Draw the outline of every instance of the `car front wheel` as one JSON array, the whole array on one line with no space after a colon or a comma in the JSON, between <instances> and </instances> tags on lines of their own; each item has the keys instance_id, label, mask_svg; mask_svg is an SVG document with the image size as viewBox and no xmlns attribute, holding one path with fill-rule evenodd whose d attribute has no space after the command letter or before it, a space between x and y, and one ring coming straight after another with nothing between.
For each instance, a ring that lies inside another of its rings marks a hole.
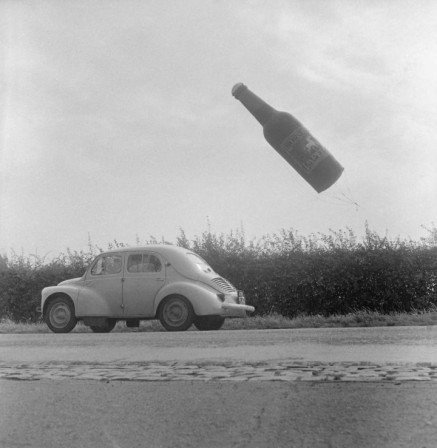
<instances>
[{"instance_id":1,"label":"car front wheel","mask_svg":"<svg viewBox=\"0 0 437 448\"><path fill-rule=\"evenodd\" d=\"M194 312L191 304L184 296L174 295L166 298L160 305L158 315L160 322L167 331L185 331L191 326L194 320Z\"/></svg>"},{"instance_id":2,"label":"car front wheel","mask_svg":"<svg viewBox=\"0 0 437 448\"><path fill-rule=\"evenodd\" d=\"M203 331L219 330L223 325L225 320L226 319L220 316L197 316L194 321L194 324L198 330Z\"/></svg>"},{"instance_id":3,"label":"car front wheel","mask_svg":"<svg viewBox=\"0 0 437 448\"><path fill-rule=\"evenodd\" d=\"M69 333L76 325L77 321L74 310L74 306L70 298L66 297L58 297L50 302L44 315L45 321L52 332L57 333Z\"/></svg>"}]
</instances>

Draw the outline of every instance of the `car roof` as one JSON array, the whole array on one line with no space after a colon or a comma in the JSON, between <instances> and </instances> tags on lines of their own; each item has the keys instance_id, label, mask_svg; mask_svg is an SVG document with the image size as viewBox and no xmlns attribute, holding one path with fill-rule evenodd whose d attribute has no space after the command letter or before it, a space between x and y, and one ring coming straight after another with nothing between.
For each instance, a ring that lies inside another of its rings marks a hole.
<instances>
[{"instance_id":1,"label":"car roof","mask_svg":"<svg viewBox=\"0 0 437 448\"><path fill-rule=\"evenodd\" d=\"M145 251L154 251L165 254L166 253L170 254L185 253L193 253L191 250L178 246L167 244L149 244L151 245L140 246L136 246L122 247L101 252L102 254L107 253L132 252Z\"/></svg>"}]
</instances>

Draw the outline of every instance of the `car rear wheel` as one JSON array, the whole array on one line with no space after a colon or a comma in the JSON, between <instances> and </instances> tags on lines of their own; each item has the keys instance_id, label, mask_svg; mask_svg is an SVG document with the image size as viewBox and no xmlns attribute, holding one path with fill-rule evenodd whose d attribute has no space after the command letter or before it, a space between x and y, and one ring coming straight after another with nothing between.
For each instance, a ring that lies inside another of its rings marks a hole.
<instances>
[{"instance_id":1,"label":"car rear wheel","mask_svg":"<svg viewBox=\"0 0 437 448\"><path fill-rule=\"evenodd\" d=\"M90 326L91 330L95 333L108 333L112 331L116 324L116 319L107 319L106 322L106 324L99 326Z\"/></svg>"},{"instance_id":2,"label":"car rear wheel","mask_svg":"<svg viewBox=\"0 0 437 448\"><path fill-rule=\"evenodd\" d=\"M69 333L76 325L77 321L74 310L74 306L70 298L66 297L57 297L49 303L49 304L44 315L45 322L53 333Z\"/></svg>"},{"instance_id":3,"label":"car rear wheel","mask_svg":"<svg viewBox=\"0 0 437 448\"><path fill-rule=\"evenodd\" d=\"M185 331L191 326L194 320L194 312L191 303L183 296L176 295L165 298L159 308L158 317L164 328L168 331Z\"/></svg>"},{"instance_id":4,"label":"car rear wheel","mask_svg":"<svg viewBox=\"0 0 437 448\"><path fill-rule=\"evenodd\" d=\"M223 325L225 320L226 319L220 316L197 316L194 321L194 324L198 330L203 331L219 330Z\"/></svg>"}]
</instances>

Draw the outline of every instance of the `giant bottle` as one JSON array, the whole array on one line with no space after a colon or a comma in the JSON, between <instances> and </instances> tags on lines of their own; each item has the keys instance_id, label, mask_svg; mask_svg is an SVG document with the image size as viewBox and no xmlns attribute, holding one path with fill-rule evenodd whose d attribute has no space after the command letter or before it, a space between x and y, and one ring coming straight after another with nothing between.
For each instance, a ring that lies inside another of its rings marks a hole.
<instances>
[{"instance_id":1,"label":"giant bottle","mask_svg":"<svg viewBox=\"0 0 437 448\"><path fill-rule=\"evenodd\" d=\"M243 83L237 83L232 90L233 96L241 102L258 121L262 125L264 135L267 141L318 193L327 189L337 181L344 169L331 153L318 142L298 120L288 113L276 110L252 92Z\"/></svg>"}]
</instances>

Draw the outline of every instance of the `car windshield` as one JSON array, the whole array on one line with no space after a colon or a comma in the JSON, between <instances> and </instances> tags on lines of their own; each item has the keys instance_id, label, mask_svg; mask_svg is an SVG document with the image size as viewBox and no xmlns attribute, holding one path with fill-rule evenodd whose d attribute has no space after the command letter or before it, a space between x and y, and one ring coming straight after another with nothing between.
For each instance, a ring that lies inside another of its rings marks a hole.
<instances>
[{"instance_id":1,"label":"car windshield","mask_svg":"<svg viewBox=\"0 0 437 448\"><path fill-rule=\"evenodd\" d=\"M207 273L211 273L215 272L213 270L206 261L196 254L192 253L187 253L187 255L191 261L195 264L200 271Z\"/></svg>"}]
</instances>

